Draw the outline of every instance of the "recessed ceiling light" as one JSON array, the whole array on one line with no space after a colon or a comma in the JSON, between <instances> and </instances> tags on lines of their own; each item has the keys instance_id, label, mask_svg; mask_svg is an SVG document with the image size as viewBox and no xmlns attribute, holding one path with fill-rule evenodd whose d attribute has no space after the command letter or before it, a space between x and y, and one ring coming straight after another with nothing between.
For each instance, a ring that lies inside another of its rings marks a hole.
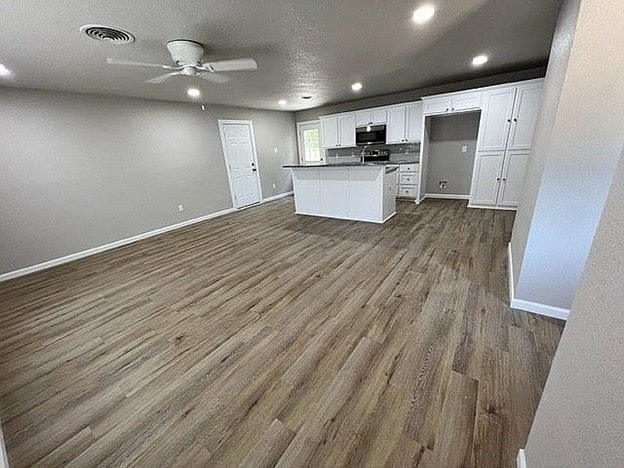
<instances>
[{"instance_id":1,"label":"recessed ceiling light","mask_svg":"<svg viewBox=\"0 0 624 468\"><path fill-rule=\"evenodd\" d=\"M425 4L415 10L413 14L412 19L416 24L422 24L427 22L433 17L435 13L435 9L433 5L429 4Z\"/></svg>"},{"instance_id":2,"label":"recessed ceiling light","mask_svg":"<svg viewBox=\"0 0 624 468\"><path fill-rule=\"evenodd\" d=\"M488 56L486 55L478 55L473 58L472 61L473 66L479 66L485 64L488 60Z\"/></svg>"},{"instance_id":3,"label":"recessed ceiling light","mask_svg":"<svg viewBox=\"0 0 624 468\"><path fill-rule=\"evenodd\" d=\"M308 100L312 99L312 96L308 95L303 95L305 96L301 96L301 99Z\"/></svg>"},{"instance_id":4,"label":"recessed ceiling light","mask_svg":"<svg viewBox=\"0 0 624 468\"><path fill-rule=\"evenodd\" d=\"M363 86L361 82L356 82L351 85L351 87L354 92L359 92L361 89L362 91Z\"/></svg>"},{"instance_id":5,"label":"recessed ceiling light","mask_svg":"<svg viewBox=\"0 0 624 468\"><path fill-rule=\"evenodd\" d=\"M187 91L188 96L192 98L197 98L201 96L201 93L199 89L195 88L189 88Z\"/></svg>"},{"instance_id":6,"label":"recessed ceiling light","mask_svg":"<svg viewBox=\"0 0 624 468\"><path fill-rule=\"evenodd\" d=\"M11 75L11 71L5 66L6 65L0 64L0 76L7 76Z\"/></svg>"},{"instance_id":7,"label":"recessed ceiling light","mask_svg":"<svg viewBox=\"0 0 624 468\"><path fill-rule=\"evenodd\" d=\"M282 99L278 101L278 104L281 106L285 106L287 103L288 102L284 99Z\"/></svg>"}]
</instances>

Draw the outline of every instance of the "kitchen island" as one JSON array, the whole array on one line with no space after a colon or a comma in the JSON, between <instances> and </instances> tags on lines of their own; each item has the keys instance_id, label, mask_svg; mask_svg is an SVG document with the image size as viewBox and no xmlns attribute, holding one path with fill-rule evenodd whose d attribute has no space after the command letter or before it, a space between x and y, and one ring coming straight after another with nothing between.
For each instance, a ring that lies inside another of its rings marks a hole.
<instances>
[{"instance_id":1,"label":"kitchen island","mask_svg":"<svg viewBox=\"0 0 624 468\"><path fill-rule=\"evenodd\" d=\"M364 163L321 164L315 165L293 165L283 166L292 170L296 213L307 215L379 223L383 223L396 214L396 178L397 164Z\"/></svg>"}]
</instances>

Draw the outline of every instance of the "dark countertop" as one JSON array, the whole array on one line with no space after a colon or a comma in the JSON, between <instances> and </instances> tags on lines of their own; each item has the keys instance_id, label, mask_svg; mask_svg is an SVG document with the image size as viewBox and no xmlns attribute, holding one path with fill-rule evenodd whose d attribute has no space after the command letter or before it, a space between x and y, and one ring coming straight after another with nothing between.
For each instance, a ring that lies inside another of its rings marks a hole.
<instances>
[{"instance_id":1,"label":"dark countertop","mask_svg":"<svg viewBox=\"0 0 624 468\"><path fill-rule=\"evenodd\" d=\"M365 167L384 166L391 165L410 164L414 164L419 162L417 159L412 161L408 161L394 162L390 161L378 162L347 162L327 164L326 163L320 164L310 164L302 165L298 164L292 165L284 165L283 168L307 168L330 167Z\"/></svg>"}]
</instances>

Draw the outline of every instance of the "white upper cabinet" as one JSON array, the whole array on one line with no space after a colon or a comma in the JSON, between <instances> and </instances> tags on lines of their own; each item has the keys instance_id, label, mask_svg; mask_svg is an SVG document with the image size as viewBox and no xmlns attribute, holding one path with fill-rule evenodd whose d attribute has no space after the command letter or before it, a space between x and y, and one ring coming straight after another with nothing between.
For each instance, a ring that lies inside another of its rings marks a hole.
<instances>
[{"instance_id":1,"label":"white upper cabinet","mask_svg":"<svg viewBox=\"0 0 624 468\"><path fill-rule=\"evenodd\" d=\"M406 140L405 132L407 119L406 105L402 105L400 106L395 106L388 108L387 114L386 143L389 144L404 143Z\"/></svg>"},{"instance_id":2,"label":"white upper cabinet","mask_svg":"<svg viewBox=\"0 0 624 468\"><path fill-rule=\"evenodd\" d=\"M335 148L339 146L339 135L338 116L333 116L331 117L324 117L320 119L321 121L322 143L324 148Z\"/></svg>"},{"instance_id":3,"label":"white upper cabinet","mask_svg":"<svg viewBox=\"0 0 624 468\"><path fill-rule=\"evenodd\" d=\"M383 124L387 123L387 113L386 108L382 108L378 109L373 109L360 111L356 112L356 126L361 126Z\"/></svg>"},{"instance_id":4,"label":"white upper cabinet","mask_svg":"<svg viewBox=\"0 0 624 468\"><path fill-rule=\"evenodd\" d=\"M419 142L421 138L423 121L422 114L422 102L415 102L407 104L394 106L387 109L386 143L391 144L397 144L411 142Z\"/></svg>"},{"instance_id":5,"label":"white upper cabinet","mask_svg":"<svg viewBox=\"0 0 624 468\"><path fill-rule=\"evenodd\" d=\"M408 104L407 107L406 138L408 142L418 142L422 139L423 119L423 105L421 101Z\"/></svg>"},{"instance_id":6,"label":"white upper cabinet","mask_svg":"<svg viewBox=\"0 0 624 468\"><path fill-rule=\"evenodd\" d=\"M427 115L443 114L450 111L452 102L450 97L438 97L436 98L430 98L424 99L424 113Z\"/></svg>"},{"instance_id":7,"label":"white upper cabinet","mask_svg":"<svg viewBox=\"0 0 624 468\"><path fill-rule=\"evenodd\" d=\"M503 151L506 149L516 92L516 87L492 90L486 93L485 98L484 107L480 122L479 151Z\"/></svg>"},{"instance_id":8,"label":"white upper cabinet","mask_svg":"<svg viewBox=\"0 0 624 468\"><path fill-rule=\"evenodd\" d=\"M463 93L451 96L451 112L463 112L467 111L478 110L481 108L482 100L482 92L471 92L467 93Z\"/></svg>"},{"instance_id":9,"label":"white upper cabinet","mask_svg":"<svg viewBox=\"0 0 624 468\"><path fill-rule=\"evenodd\" d=\"M534 131L541 103L543 87L541 83L535 83L518 87L516 97L512 119L508 148L510 150L527 150L531 148Z\"/></svg>"},{"instance_id":10,"label":"white upper cabinet","mask_svg":"<svg viewBox=\"0 0 624 468\"><path fill-rule=\"evenodd\" d=\"M356 126L355 121L355 114L352 113L340 115L338 119L339 123L339 142L341 147L352 147L356 146L355 141L355 130Z\"/></svg>"},{"instance_id":11,"label":"white upper cabinet","mask_svg":"<svg viewBox=\"0 0 624 468\"><path fill-rule=\"evenodd\" d=\"M481 109L482 101L482 91L471 91L469 92L455 93L439 96L423 98L424 104L423 111L425 115L434 115L474 111Z\"/></svg>"},{"instance_id":12,"label":"white upper cabinet","mask_svg":"<svg viewBox=\"0 0 624 468\"><path fill-rule=\"evenodd\" d=\"M339 115L319 118L321 122L322 142L324 148L355 147L355 136L356 118L354 113Z\"/></svg>"}]
</instances>

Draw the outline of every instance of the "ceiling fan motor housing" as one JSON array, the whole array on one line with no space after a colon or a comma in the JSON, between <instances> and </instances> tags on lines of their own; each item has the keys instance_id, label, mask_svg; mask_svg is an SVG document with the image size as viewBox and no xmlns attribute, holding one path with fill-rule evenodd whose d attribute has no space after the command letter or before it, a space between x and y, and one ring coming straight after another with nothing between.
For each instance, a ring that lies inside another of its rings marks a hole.
<instances>
[{"instance_id":1,"label":"ceiling fan motor housing","mask_svg":"<svg viewBox=\"0 0 624 468\"><path fill-rule=\"evenodd\" d=\"M202 45L194 41L186 40L175 40L167 42L167 47L174 61L181 66L190 65L195 66L200 64L204 53L204 49Z\"/></svg>"}]
</instances>

